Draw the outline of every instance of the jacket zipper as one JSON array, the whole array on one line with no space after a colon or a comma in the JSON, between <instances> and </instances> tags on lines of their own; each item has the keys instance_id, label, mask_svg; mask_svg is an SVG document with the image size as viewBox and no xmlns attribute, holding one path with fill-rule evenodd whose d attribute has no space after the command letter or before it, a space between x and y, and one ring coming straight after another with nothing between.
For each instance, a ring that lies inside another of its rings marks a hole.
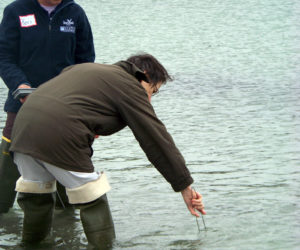
<instances>
[{"instance_id":1,"label":"jacket zipper","mask_svg":"<svg viewBox=\"0 0 300 250\"><path fill-rule=\"evenodd\" d=\"M49 21L48 28L49 29L48 34L49 39L51 39L52 27L52 22L57 13L58 13L63 9L68 6L72 4L74 4L74 2L70 2L66 4L57 10L52 17L49 17ZM52 60L52 56L50 56L50 60Z\"/></svg>"},{"instance_id":2,"label":"jacket zipper","mask_svg":"<svg viewBox=\"0 0 300 250\"><path fill-rule=\"evenodd\" d=\"M52 25L51 27L51 23L54 18L57 14L58 13L63 9L68 6L72 4L74 4L74 2L70 2L66 4L57 10L54 14L50 19L49 24L49 31L51 31Z\"/></svg>"}]
</instances>

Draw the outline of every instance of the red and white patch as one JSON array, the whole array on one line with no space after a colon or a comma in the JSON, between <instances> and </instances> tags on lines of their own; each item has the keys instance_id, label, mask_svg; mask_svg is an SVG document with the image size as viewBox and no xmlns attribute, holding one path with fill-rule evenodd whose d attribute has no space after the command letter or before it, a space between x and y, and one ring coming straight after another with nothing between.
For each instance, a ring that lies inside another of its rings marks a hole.
<instances>
[{"instance_id":1,"label":"red and white patch","mask_svg":"<svg viewBox=\"0 0 300 250\"><path fill-rule=\"evenodd\" d=\"M20 22L21 27L25 27L23 28L35 26L37 25L36 19L34 14L28 14L30 15L23 16L19 16Z\"/></svg>"}]
</instances>

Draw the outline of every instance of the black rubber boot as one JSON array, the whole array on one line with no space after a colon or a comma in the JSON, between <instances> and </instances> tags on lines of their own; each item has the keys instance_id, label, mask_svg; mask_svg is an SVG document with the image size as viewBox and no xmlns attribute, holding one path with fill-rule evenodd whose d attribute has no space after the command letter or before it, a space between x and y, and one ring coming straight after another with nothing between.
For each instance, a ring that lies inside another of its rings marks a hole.
<instances>
[{"instance_id":1,"label":"black rubber boot","mask_svg":"<svg viewBox=\"0 0 300 250\"><path fill-rule=\"evenodd\" d=\"M17 167L14 163L10 153L9 152L9 148L11 143L3 139L2 139L0 147L1 152L0 153L0 213L7 213L14 203L16 195L15 186L17 180L20 176Z\"/></svg>"},{"instance_id":2,"label":"black rubber boot","mask_svg":"<svg viewBox=\"0 0 300 250\"><path fill-rule=\"evenodd\" d=\"M51 229L54 209L55 203L55 193L41 194L23 193L19 193L17 200L19 205L24 212L23 226L22 241L25 243L38 243L44 239L49 234Z\"/></svg>"},{"instance_id":3,"label":"black rubber boot","mask_svg":"<svg viewBox=\"0 0 300 250\"><path fill-rule=\"evenodd\" d=\"M88 242L88 249L97 249L101 250L112 249L113 242L115 238L115 233L114 226L109 206L108 201L106 195L102 195L99 199L90 203L86 204L80 206L80 217L82 222L83 228L87 238Z\"/></svg>"}]
</instances>

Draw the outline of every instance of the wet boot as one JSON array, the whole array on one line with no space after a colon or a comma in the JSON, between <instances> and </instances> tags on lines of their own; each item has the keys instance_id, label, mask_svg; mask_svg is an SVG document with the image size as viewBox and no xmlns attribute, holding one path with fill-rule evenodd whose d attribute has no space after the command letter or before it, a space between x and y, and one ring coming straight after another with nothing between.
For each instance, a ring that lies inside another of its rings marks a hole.
<instances>
[{"instance_id":1,"label":"wet boot","mask_svg":"<svg viewBox=\"0 0 300 250\"><path fill-rule=\"evenodd\" d=\"M1 142L0 149L1 150L0 155L0 213L7 213L14 203L16 195L15 186L17 180L20 176L17 167L14 163L11 154L9 153L10 141L10 140L3 138Z\"/></svg>"},{"instance_id":2,"label":"wet boot","mask_svg":"<svg viewBox=\"0 0 300 250\"><path fill-rule=\"evenodd\" d=\"M24 212L23 227L22 239L23 243L29 243L33 244L38 243L44 239L49 234L51 229L54 209L55 203L55 193L38 194L28 193L19 193L17 200L19 205Z\"/></svg>"},{"instance_id":3,"label":"wet boot","mask_svg":"<svg viewBox=\"0 0 300 250\"><path fill-rule=\"evenodd\" d=\"M112 249L113 242L115 238L115 233L114 226L109 206L108 201L105 194L98 199L90 203L85 204L80 206L80 216L85 234L87 238L88 242L88 249L97 249L101 250Z\"/></svg>"}]
</instances>

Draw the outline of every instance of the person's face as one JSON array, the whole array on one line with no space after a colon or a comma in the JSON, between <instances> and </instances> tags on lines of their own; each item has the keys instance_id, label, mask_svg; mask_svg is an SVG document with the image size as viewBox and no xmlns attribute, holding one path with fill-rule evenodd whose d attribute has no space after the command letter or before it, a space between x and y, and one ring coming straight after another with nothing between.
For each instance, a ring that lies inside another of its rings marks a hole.
<instances>
[{"instance_id":1,"label":"person's face","mask_svg":"<svg viewBox=\"0 0 300 250\"><path fill-rule=\"evenodd\" d=\"M156 85L157 86L152 86L152 85L144 81L141 81L142 86L144 87L146 91L150 102L151 102L151 97L159 92L159 90L162 84L161 82Z\"/></svg>"},{"instance_id":2,"label":"person's face","mask_svg":"<svg viewBox=\"0 0 300 250\"><path fill-rule=\"evenodd\" d=\"M59 4L63 1L61 0L38 0L39 3L46 6L54 6Z\"/></svg>"}]
</instances>

